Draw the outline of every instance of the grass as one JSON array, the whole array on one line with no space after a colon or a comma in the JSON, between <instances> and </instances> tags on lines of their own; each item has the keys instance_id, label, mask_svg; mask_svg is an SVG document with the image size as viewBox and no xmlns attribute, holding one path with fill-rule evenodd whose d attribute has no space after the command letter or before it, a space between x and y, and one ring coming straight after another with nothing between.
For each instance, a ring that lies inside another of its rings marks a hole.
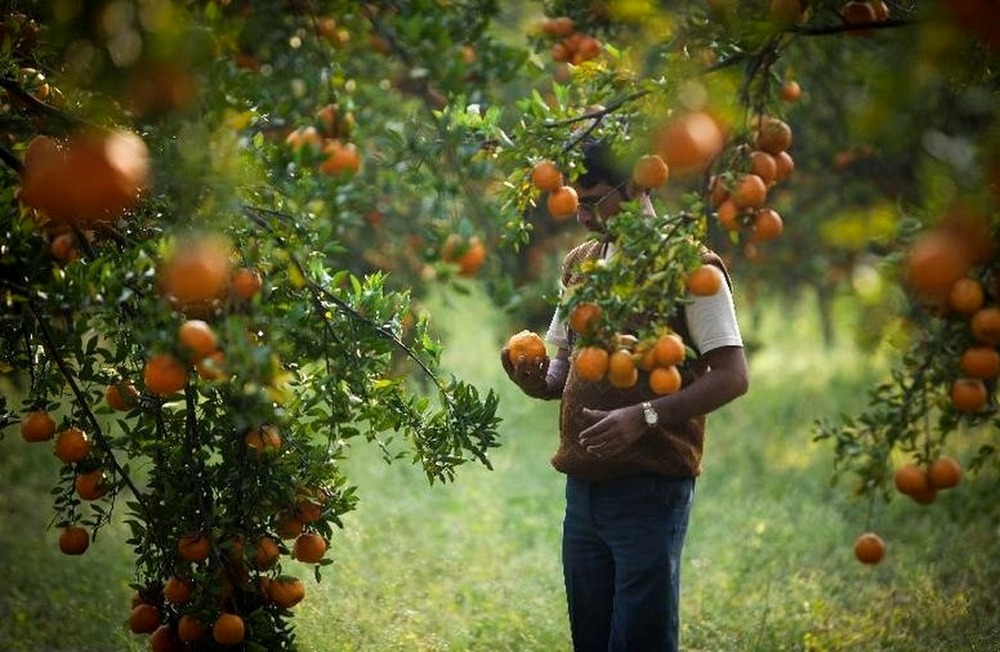
<instances>
[{"instance_id":1,"label":"grass","mask_svg":"<svg viewBox=\"0 0 1000 652\"><path fill-rule=\"evenodd\" d=\"M705 471L699 481L683 567L682 642L685 650L1000 650L997 541L997 480L995 472L971 479L927 508L902 500L872 505L849 496L849 481L831 487L831 451L811 438L814 419L862 409L865 389L884 369L883 361L841 344L834 350L821 349L812 306L806 301L793 312L767 310L746 336L766 343L753 355L751 393L711 417ZM496 352L507 333L481 297L473 295L446 307L446 366L484 389L492 386L501 396L504 446L492 456L494 471L471 465L461 469L454 484L429 486L421 472L401 461L386 467L377 451L359 447L347 462L349 475L358 486L362 503L330 546L333 560L318 583L307 579L307 599L295 609L298 644L303 652L379 650L569 650L559 555L563 482L547 463L556 440L557 404L524 399L502 374ZM125 632L131 562L120 525L108 530L83 558L66 558L56 551L55 533L47 530L47 489L59 463L46 451L29 447L10 433L0 447L0 468L6 481L0 491L0 576L7 580L0 598L0 650L145 650L145 640ZM863 567L852 558L853 538L868 528L879 530L889 543L887 559L876 567ZM312 569L288 561L286 570L309 579Z\"/></svg>"}]
</instances>

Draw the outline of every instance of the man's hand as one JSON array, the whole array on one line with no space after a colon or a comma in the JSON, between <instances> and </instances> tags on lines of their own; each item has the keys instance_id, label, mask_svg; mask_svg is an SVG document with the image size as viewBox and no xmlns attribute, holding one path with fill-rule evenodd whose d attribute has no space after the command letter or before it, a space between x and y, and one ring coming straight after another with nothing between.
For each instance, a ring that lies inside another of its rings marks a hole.
<instances>
[{"instance_id":1,"label":"man's hand","mask_svg":"<svg viewBox=\"0 0 1000 652\"><path fill-rule=\"evenodd\" d=\"M547 380L549 361L547 356L542 358L530 360L521 355L515 362L510 359L508 347L504 347L501 351L501 361L504 369L510 379L522 389L526 395L538 398L546 398L550 393Z\"/></svg>"},{"instance_id":2,"label":"man's hand","mask_svg":"<svg viewBox=\"0 0 1000 652\"><path fill-rule=\"evenodd\" d=\"M583 408L583 416L593 422L579 434L579 441L582 447L590 453L598 457L608 457L618 455L624 452L647 431L648 427L644 421L641 405L634 405L607 411Z\"/></svg>"}]
</instances>

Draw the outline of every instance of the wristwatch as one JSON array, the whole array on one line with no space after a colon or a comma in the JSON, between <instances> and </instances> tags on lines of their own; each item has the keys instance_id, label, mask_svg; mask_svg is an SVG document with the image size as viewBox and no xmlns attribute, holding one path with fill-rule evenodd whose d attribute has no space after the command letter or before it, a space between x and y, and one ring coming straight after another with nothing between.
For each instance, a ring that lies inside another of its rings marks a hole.
<instances>
[{"instance_id":1,"label":"wristwatch","mask_svg":"<svg viewBox=\"0 0 1000 652\"><path fill-rule=\"evenodd\" d=\"M657 412L653 408L649 400L641 403L642 410L643 409L644 419L648 427L655 427L658 423L659 420Z\"/></svg>"}]
</instances>

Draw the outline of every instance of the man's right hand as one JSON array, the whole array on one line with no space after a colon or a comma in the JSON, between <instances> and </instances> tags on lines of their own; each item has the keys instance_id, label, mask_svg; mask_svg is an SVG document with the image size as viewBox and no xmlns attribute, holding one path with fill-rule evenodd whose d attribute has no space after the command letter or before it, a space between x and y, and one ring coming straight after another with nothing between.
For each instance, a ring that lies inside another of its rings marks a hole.
<instances>
[{"instance_id":1,"label":"man's right hand","mask_svg":"<svg viewBox=\"0 0 1000 652\"><path fill-rule=\"evenodd\" d=\"M501 361L504 369L510 379L521 388L524 393L535 398L547 398L550 393L548 385L547 376L550 359L546 357L528 360L522 355L516 360L510 360L508 347L503 347L501 351Z\"/></svg>"}]
</instances>

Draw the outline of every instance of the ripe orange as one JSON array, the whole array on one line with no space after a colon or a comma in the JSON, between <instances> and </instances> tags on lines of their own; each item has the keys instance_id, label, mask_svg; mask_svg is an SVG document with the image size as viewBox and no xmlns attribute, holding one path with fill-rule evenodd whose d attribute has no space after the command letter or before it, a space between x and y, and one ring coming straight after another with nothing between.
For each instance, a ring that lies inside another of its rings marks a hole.
<instances>
[{"instance_id":1,"label":"ripe orange","mask_svg":"<svg viewBox=\"0 0 1000 652\"><path fill-rule=\"evenodd\" d=\"M225 354L220 350L215 350L207 356L198 361L195 365L199 378L210 381L225 380L228 376L225 366Z\"/></svg>"},{"instance_id":2,"label":"ripe orange","mask_svg":"<svg viewBox=\"0 0 1000 652\"><path fill-rule=\"evenodd\" d=\"M193 615L189 614L184 614L179 619L177 625L177 636L183 643L193 643L201 639L207 633L207 627Z\"/></svg>"},{"instance_id":3,"label":"ripe orange","mask_svg":"<svg viewBox=\"0 0 1000 652\"><path fill-rule=\"evenodd\" d=\"M884 540L878 535L872 532L868 532L859 536L856 540L854 546L854 552L857 559L864 564L877 564L883 559L886 551L886 546Z\"/></svg>"},{"instance_id":4,"label":"ripe orange","mask_svg":"<svg viewBox=\"0 0 1000 652\"><path fill-rule=\"evenodd\" d=\"M579 377L585 381L594 382L602 380L607 373L609 361L609 354L607 350L597 346L589 346L581 349L577 352L573 359L573 367Z\"/></svg>"},{"instance_id":5,"label":"ripe orange","mask_svg":"<svg viewBox=\"0 0 1000 652\"><path fill-rule=\"evenodd\" d=\"M82 431L74 427L70 427L58 434L56 438L55 449L55 454L63 463L68 464L80 462L88 457L91 449L91 442L88 436Z\"/></svg>"},{"instance_id":6,"label":"ripe orange","mask_svg":"<svg viewBox=\"0 0 1000 652\"><path fill-rule=\"evenodd\" d=\"M280 555L280 550L276 541L270 537L264 536L257 540L253 560L253 566L259 570L267 569L274 564L278 559Z\"/></svg>"},{"instance_id":7,"label":"ripe orange","mask_svg":"<svg viewBox=\"0 0 1000 652\"><path fill-rule=\"evenodd\" d=\"M778 96L783 100L790 103L795 102L801 98L801 86L794 80L786 80L782 85Z\"/></svg>"},{"instance_id":8,"label":"ripe orange","mask_svg":"<svg viewBox=\"0 0 1000 652\"><path fill-rule=\"evenodd\" d=\"M686 355L686 350L683 341L680 336L675 333L669 333L660 336L655 345L655 352L656 362L658 366L667 367L679 364L683 361Z\"/></svg>"},{"instance_id":9,"label":"ripe orange","mask_svg":"<svg viewBox=\"0 0 1000 652\"><path fill-rule=\"evenodd\" d=\"M671 171L678 175L685 175L700 172L722 151L725 140L725 134L716 119L705 111L694 111L677 117L664 126L656 136L655 143L656 151L660 154Z\"/></svg>"},{"instance_id":10,"label":"ripe orange","mask_svg":"<svg viewBox=\"0 0 1000 652\"><path fill-rule=\"evenodd\" d=\"M868 1L858 0L850 0L841 7L840 13L842 18L847 25L856 25L874 22L876 21L876 15L874 7ZM849 30L847 33L853 35L865 35L869 34L873 31L869 29Z\"/></svg>"},{"instance_id":11,"label":"ripe orange","mask_svg":"<svg viewBox=\"0 0 1000 652\"><path fill-rule=\"evenodd\" d=\"M221 645L231 646L241 643L245 637L245 624L242 618L238 615L230 613L223 613L217 619L213 626L212 632L214 640Z\"/></svg>"},{"instance_id":12,"label":"ripe orange","mask_svg":"<svg viewBox=\"0 0 1000 652\"><path fill-rule=\"evenodd\" d=\"M144 371L144 381L148 390L162 396L173 394L183 389L187 382L187 368L179 360L169 353L159 353L151 356L147 361Z\"/></svg>"},{"instance_id":13,"label":"ripe orange","mask_svg":"<svg viewBox=\"0 0 1000 652\"><path fill-rule=\"evenodd\" d=\"M602 313L602 309L594 303L585 302L576 305L572 311L569 318L569 325L572 330L582 335L592 334L596 328Z\"/></svg>"},{"instance_id":14,"label":"ripe orange","mask_svg":"<svg viewBox=\"0 0 1000 652\"><path fill-rule=\"evenodd\" d=\"M532 331L525 329L511 336L508 340L506 346L509 360L514 364L523 357L526 362L535 362L543 359L547 357L546 347L542 338Z\"/></svg>"},{"instance_id":15,"label":"ripe orange","mask_svg":"<svg viewBox=\"0 0 1000 652\"><path fill-rule=\"evenodd\" d=\"M282 576L271 580L268 586L268 595L273 603L282 608L287 609L299 603L305 596L305 589L303 584L299 579L288 576Z\"/></svg>"},{"instance_id":16,"label":"ripe orange","mask_svg":"<svg viewBox=\"0 0 1000 652\"><path fill-rule=\"evenodd\" d=\"M731 198L737 208L757 208L762 207L767 197L767 187L763 179L759 176L755 174L745 174L739 178L731 193Z\"/></svg>"},{"instance_id":17,"label":"ripe orange","mask_svg":"<svg viewBox=\"0 0 1000 652\"><path fill-rule=\"evenodd\" d=\"M777 181L777 164L774 157L770 154L761 150L755 150L749 154L750 172L763 180L766 186L770 186Z\"/></svg>"},{"instance_id":18,"label":"ripe orange","mask_svg":"<svg viewBox=\"0 0 1000 652\"><path fill-rule=\"evenodd\" d=\"M775 182L781 182L790 176L794 170L794 160L790 154L786 151L782 151L771 155L774 159L776 168L776 175Z\"/></svg>"},{"instance_id":19,"label":"ripe orange","mask_svg":"<svg viewBox=\"0 0 1000 652\"><path fill-rule=\"evenodd\" d=\"M79 497L84 500L97 500L106 494L109 488L108 479L102 468L78 474L74 480L74 487Z\"/></svg>"},{"instance_id":20,"label":"ripe orange","mask_svg":"<svg viewBox=\"0 0 1000 652\"><path fill-rule=\"evenodd\" d=\"M50 244L50 253L55 260L61 263L65 264L79 259L79 250L77 249L75 235L71 232L67 232L58 235L53 238Z\"/></svg>"},{"instance_id":21,"label":"ripe orange","mask_svg":"<svg viewBox=\"0 0 1000 652\"><path fill-rule=\"evenodd\" d=\"M659 155L653 154L641 156L636 163L633 170L633 180L636 185L642 188L657 188L663 185L669 179L669 170L667 165Z\"/></svg>"},{"instance_id":22,"label":"ripe orange","mask_svg":"<svg viewBox=\"0 0 1000 652\"><path fill-rule=\"evenodd\" d=\"M542 191L552 191L563 185L563 175L555 163L549 160L541 160L533 166L530 175L531 183L538 189Z\"/></svg>"},{"instance_id":23,"label":"ripe orange","mask_svg":"<svg viewBox=\"0 0 1000 652\"><path fill-rule=\"evenodd\" d=\"M875 15L876 21L881 22L886 20L889 18L890 10L886 3L881 0L876 0L869 3L872 5Z\"/></svg>"},{"instance_id":24,"label":"ripe orange","mask_svg":"<svg viewBox=\"0 0 1000 652\"><path fill-rule=\"evenodd\" d=\"M783 228L783 220L775 210L768 208L759 209L754 215L753 228L753 236L756 241L762 242L774 239L781 235Z\"/></svg>"},{"instance_id":25,"label":"ripe orange","mask_svg":"<svg viewBox=\"0 0 1000 652\"><path fill-rule=\"evenodd\" d=\"M446 262L451 262L458 265L460 275L468 277L475 275L485 262L487 251L485 246L477 236L472 236L466 240L456 232L446 238L441 250L441 259Z\"/></svg>"},{"instance_id":26,"label":"ripe orange","mask_svg":"<svg viewBox=\"0 0 1000 652\"><path fill-rule=\"evenodd\" d=\"M653 392L659 395L669 394L678 391L682 384L682 378L680 372L676 366L672 365L665 367L656 367L650 373L648 381L649 385Z\"/></svg>"},{"instance_id":27,"label":"ripe orange","mask_svg":"<svg viewBox=\"0 0 1000 652\"><path fill-rule=\"evenodd\" d=\"M637 380L637 371L633 357L632 352L626 349L618 349L610 354L608 364L607 376L611 385L618 388L630 387L634 385Z\"/></svg>"},{"instance_id":28,"label":"ripe orange","mask_svg":"<svg viewBox=\"0 0 1000 652\"><path fill-rule=\"evenodd\" d=\"M140 603L132 609L129 619L129 628L133 633L140 634L149 634L154 632L160 625L160 615L158 610L154 605L147 603Z\"/></svg>"},{"instance_id":29,"label":"ripe orange","mask_svg":"<svg viewBox=\"0 0 1000 652\"><path fill-rule=\"evenodd\" d=\"M703 264L697 269L690 273L685 280L685 284L688 291L695 296L708 296L716 294L721 288L724 281L723 274L719 268L714 265L708 264Z\"/></svg>"},{"instance_id":30,"label":"ripe orange","mask_svg":"<svg viewBox=\"0 0 1000 652\"><path fill-rule=\"evenodd\" d=\"M271 425L266 425L252 429L245 434L244 439L244 443L245 449L250 456L256 459L275 456L280 450L283 443L280 433L277 428Z\"/></svg>"},{"instance_id":31,"label":"ripe orange","mask_svg":"<svg viewBox=\"0 0 1000 652\"><path fill-rule=\"evenodd\" d=\"M963 315L972 315L982 308L984 303L984 292L982 284L976 279L965 277L955 281L949 291L948 298L948 304L951 309Z\"/></svg>"},{"instance_id":32,"label":"ripe orange","mask_svg":"<svg viewBox=\"0 0 1000 652\"><path fill-rule=\"evenodd\" d=\"M133 408L137 403L139 394L133 383L126 381L121 382L109 384L105 390L105 400L109 407L117 411L127 411Z\"/></svg>"},{"instance_id":33,"label":"ripe orange","mask_svg":"<svg viewBox=\"0 0 1000 652\"><path fill-rule=\"evenodd\" d=\"M923 468L915 464L910 463L899 467L895 472L893 478L896 489L902 493L908 495L913 495L925 490L928 486L928 482L926 474Z\"/></svg>"},{"instance_id":34,"label":"ripe orange","mask_svg":"<svg viewBox=\"0 0 1000 652\"><path fill-rule=\"evenodd\" d=\"M163 590L164 599L168 602L176 606L181 606L187 604L190 600L192 593L192 586L189 581L178 576L171 576L164 585Z\"/></svg>"},{"instance_id":35,"label":"ripe orange","mask_svg":"<svg viewBox=\"0 0 1000 652\"><path fill-rule=\"evenodd\" d=\"M330 175L338 175L344 173L351 175L356 174L361 168L361 156L359 151L353 143L343 143L337 139L332 139L323 148L323 152L327 157L320 166L321 171Z\"/></svg>"},{"instance_id":36,"label":"ripe orange","mask_svg":"<svg viewBox=\"0 0 1000 652\"><path fill-rule=\"evenodd\" d=\"M988 397L987 390L982 380L975 378L963 377L956 379L952 385L950 394L953 408L961 412L976 412L984 407Z\"/></svg>"},{"instance_id":37,"label":"ripe orange","mask_svg":"<svg viewBox=\"0 0 1000 652\"><path fill-rule=\"evenodd\" d=\"M207 536L199 532L195 532L182 535L177 542L177 550L179 555L184 559L195 562L200 562L208 558L211 551L211 542Z\"/></svg>"},{"instance_id":38,"label":"ripe orange","mask_svg":"<svg viewBox=\"0 0 1000 652\"><path fill-rule=\"evenodd\" d=\"M323 558L327 549L327 544L323 537L316 533L303 533L297 537L293 546L292 557L304 563L308 563L312 564L319 563Z\"/></svg>"},{"instance_id":39,"label":"ripe orange","mask_svg":"<svg viewBox=\"0 0 1000 652\"><path fill-rule=\"evenodd\" d=\"M770 154L775 155L788 149L792 143L792 131L788 124L777 118L768 116L763 118L756 135L756 147Z\"/></svg>"},{"instance_id":40,"label":"ripe orange","mask_svg":"<svg viewBox=\"0 0 1000 652\"><path fill-rule=\"evenodd\" d=\"M71 525L64 528L59 536L58 543L60 551L64 554L69 555L80 555L84 553L89 546L90 541L88 532L85 528L75 525Z\"/></svg>"},{"instance_id":41,"label":"ripe orange","mask_svg":"<svg viewBox=\"0 0 1000 652\"><path fill-rule=\"evenodd\" d=\"M960 367L965 376L987 380L1000 377L1000 353L994 348L986 346L973 346L964 351L960 359Z\"/></svg>"},{"instance_id":42,"label":"ripe orange","mask_svg":"<svg viewBox=\"0 0 1000 652\"><path fill-rule=\"evenodd\" d=\"M46 441L52 439L57 425L47 411L43 410L36 410L31 412L21 421L20 430L23 439L28 442L37 442Z\"/></svg>"},{"instance_id":43,"label":"ripe orange","mask_svg":"<svg viewBox=\"0 0 1000 652\"><path fill-rule=\"evenodd\" d=\"M577 212L579 203L577 194L574 188L564 185L550 192L547 201L547 209L552 218L558 221L565 220Z\"/></svg>"},{"instance_id":44,"label":"ripe orange","mask_svg":"<svg viewBox=\"0 0 1000 652\"><path fill-rule=\"evenodd\" d=\"M277 516L275 523L275 530L281 539L289 540L297 538L304 531L304 523L293 512L283 512Z\"/></svg>"},{"instance_id":45,"label":"ripe orange","mask_svg":"<svg viewBox=\"0 0 1000 652\"><path fill-rule=\"evenodd\" d=\"M909 494L909 497L914 501L922 505L928 505L934 502L937 496L938 490L928 485L925 489Z\"/></svg>"},{"instance_id":46,"label":"ripe orange","mask_svg":"<svg viewBox=\"0 0 1000 652\"><path fill-rule=\"evenodd\" d=\"M965 277L971 266L966 249L959 238L941 230L931 230L920 235L914 242L907 256L905 266L905 276L908 283L918 298L942 305L946 301L952 287L959 279Z\"/></svg>"},{"instance_id":47,"label":"ripe orange","mask_svg":"<svg viewBox=\"0 0 1000 652\"><path fill-rule=\"evenodd\" d=\"M230 280L230 286L234 295L245 301L250 301L262 289L263 279L261 274L257 269L250 267L240 267L233 271Z\"/></svg>"},{"instance_id":48,"label":"ripe orange","mask_svg":"<svg viewBox=\"0 0 1000 652\"><path fill-rule=\"evenodd\" d=\"M740 210L731 198L727 198L720 203L717 209L717 218L720 226L727 231L739 231L743 225L739 221Z\"/></svg>"},{"instance_id":49,"label":"ripe orange","mask_svg":"<svg viewBox=\"0 0 1000 652\"><path fill-rule=\"evenodd\" d=\"M198 319L192 319L184 322L178 327L178 341L182 350L187 354L192 362L201 360L216 350L218 346L218 340L213 330L205 321Z\"/></svg>"},{"instance_id":50,"label":"ripe orange","mask_svg":"<svg viewBox=\"0 0 1000 652\"><path fill-rule=\"evenodd\" d=\"M551 36L564 37L572 33L574 29L574 20L568 16L560 16L546 19L541 23L541 28L544 34Z\"/></svg>"},{"instance_id":51,"label":"ripe orange","mask_svg":"<svg viewBox=\"0 0 1000 652\"><path fill-rule=\"evenodd\" d=\"M305 523L311 523L321 519L323 511L323 507L329 498L323 490L318 490L304 489L296 499L295 512L299 519Z\"/></svg>"},{"instance_id":52,"label":"ripe orange","mask_svg":"<svg viewBox=\"0 0 1000 652\"><path fill-rule=\"evenodd\" d=\"M962 468L958 461L953 458L946 456L940 456L929 464L927 471L927 477L929 486L935 489L947 489L955 487L960 483L962 475Z\"/></svg>"},{"instance_id":53,"label":"ripe orange","mask_svg":"<svg viewBox=\"0 0 1000 652\"><path fill-rule=\"evenodd\" d=\"M970 328L973 336L977 341L990 346L995 346L1000 345L1000 308L994 306L981 309L974 314L970 322Z\"/></svg>"},{"instance_id":54,"label":"ripe orange","mask_svg":"<svg viewBox=\"0 0 1000 652\"><path fill-rule=\"evenodd\" d=\"M163 261L157 271L157 280L161 295L183 308L188 308L211 304L225 295L231 274L231 266L228 254L230 246L228 240L220 236L204 236L193 236L178 244L176 250Z\"/></svg>"},{"instance_id":55,"label":"ripe orange","mask_svg":"<svg viewBox=\"0 0 1000 652\"><path fill-rule=\"evenodd\" d=\"M169 624L164 624L155 630L150 637L149 642L151 652L181 652L184 648L176 633Z\"/></svg>"}]
</instances>

